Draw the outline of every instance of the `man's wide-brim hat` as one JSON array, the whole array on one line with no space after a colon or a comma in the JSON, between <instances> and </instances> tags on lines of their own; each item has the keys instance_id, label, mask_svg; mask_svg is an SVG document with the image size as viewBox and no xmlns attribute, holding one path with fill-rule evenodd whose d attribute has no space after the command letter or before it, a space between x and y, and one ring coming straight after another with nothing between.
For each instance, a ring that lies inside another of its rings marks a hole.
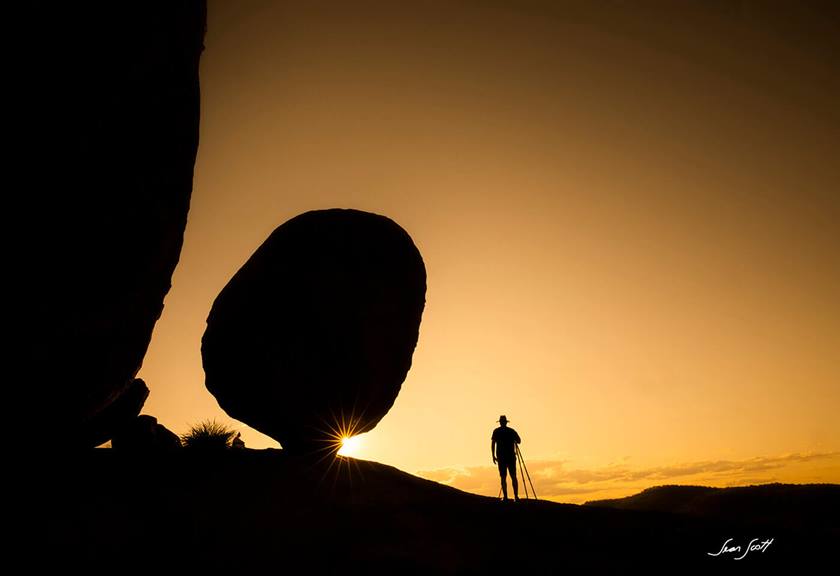
<instances>
[{"instance_id":1,"label":"man's wide-brim hat","mask_svg":"<svg viewBox=\"0 0 840 576\"><path fill-rule=\"evenodd\" d=\"M503 423L507 423L508 421L508 420L505 415L501 415L498 421L496 422Z\"/></svg>"}]
</instances>

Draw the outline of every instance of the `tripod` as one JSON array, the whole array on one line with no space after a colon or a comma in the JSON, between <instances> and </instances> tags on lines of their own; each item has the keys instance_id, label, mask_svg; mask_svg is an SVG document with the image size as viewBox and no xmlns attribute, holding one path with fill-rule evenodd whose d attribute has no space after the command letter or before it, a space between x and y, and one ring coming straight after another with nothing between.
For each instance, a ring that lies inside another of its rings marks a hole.
<instances>
[{"instance_id":1,"label":"tripod","mask_svg":"<svg viewBox=\"0 0 840 576\"><path fill-rule=\"evenodd\" d=\"M523 486L524 486L527 500L531 498L531 494L533 494L533 499L538 499L526 465L522 454L518 444L515 444L515 450L520 472L520 476L523 480ZM502 488L500 488L499 497L502 495ZM528 490L528 484L531 488L530 494ZM524 478L522 473L524 468ZM527 477L527 483L524 481Z\"/></svg>"},{"instance_id":2,"label":"tripod","mask_svg":"<svg viewBox=\"0 0 840 576\"><path fill-rule=\"evenodd\" d=\"M533 499L538 499L537 495L529 474L525 461L518 444L515 444L515 448L520 467L520 477L523 467L524 469L525 475L527 478L527 484L523 480L523 484L525 488L526 494L526 498L530 498L528 491L528 485L530 484L531 488L531 492L533 495Z\"/></svg>"}]
</instances>

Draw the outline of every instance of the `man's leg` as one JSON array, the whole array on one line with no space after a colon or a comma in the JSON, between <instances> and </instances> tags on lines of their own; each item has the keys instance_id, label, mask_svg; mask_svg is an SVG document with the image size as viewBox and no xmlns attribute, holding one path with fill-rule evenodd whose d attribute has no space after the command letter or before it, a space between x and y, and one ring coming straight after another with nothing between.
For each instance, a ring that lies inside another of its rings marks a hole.
<instances>
[{"instance_id":1,"label":"man's leg","mask_svg":"<svg viewBox=\"0 0 840 576\"><path fill-rule=\"evenodd\" d=\"M505 501L508 500L507 485L506 481L507 467L505 463L500 460L499 459L498 464L501 481L501 485L503 493L504 499Z\"/></svg>"},{"instance_id":2,"label":"man's leg","mask_svg":"<svg viewBox=\"0 0 840 576\"><path fill-rule=\"evenodd\" d=\"M518 484L516 472L516 461L511 465L510 469L511 483L513 488L515 500L519 501L518 494Z\"/></svg>"}]
</instances>

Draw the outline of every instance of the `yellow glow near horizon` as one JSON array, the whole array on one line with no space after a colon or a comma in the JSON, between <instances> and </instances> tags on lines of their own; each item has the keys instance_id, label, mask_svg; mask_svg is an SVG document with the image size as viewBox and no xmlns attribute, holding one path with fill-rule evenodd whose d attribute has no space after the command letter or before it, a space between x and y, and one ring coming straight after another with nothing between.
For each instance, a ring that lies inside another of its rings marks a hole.
<instances>
[{"instance_id":1,"label":"yellow glow near horizon","mask_svg":"<svg viewBox=\"0 0 840 576\"><path fill-rule=\"evenodd\" d=\"M338 456L357 457L361 449L361 440L360 436L342 437L341 444L341 448L338 452Z\"/></svg>"}]
</instances>

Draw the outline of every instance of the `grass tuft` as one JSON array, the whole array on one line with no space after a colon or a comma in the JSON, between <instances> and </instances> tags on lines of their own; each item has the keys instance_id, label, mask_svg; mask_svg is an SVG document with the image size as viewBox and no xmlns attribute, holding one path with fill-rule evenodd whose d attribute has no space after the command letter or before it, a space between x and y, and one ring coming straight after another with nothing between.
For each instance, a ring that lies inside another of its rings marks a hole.
<instances>
[{"instance_id":1,"label":"grass tuft","mask_svg":"<svg viewBox=\"0 0 840 576\"><path fill-rule=\"evenodd\" d=\"M187 433L182 436L182 444L187 448L206 450L222 450L231 447L231 443L236 434L236 431L214 420L206 420L194 426Z\"/></svg>"}]
</instances>

